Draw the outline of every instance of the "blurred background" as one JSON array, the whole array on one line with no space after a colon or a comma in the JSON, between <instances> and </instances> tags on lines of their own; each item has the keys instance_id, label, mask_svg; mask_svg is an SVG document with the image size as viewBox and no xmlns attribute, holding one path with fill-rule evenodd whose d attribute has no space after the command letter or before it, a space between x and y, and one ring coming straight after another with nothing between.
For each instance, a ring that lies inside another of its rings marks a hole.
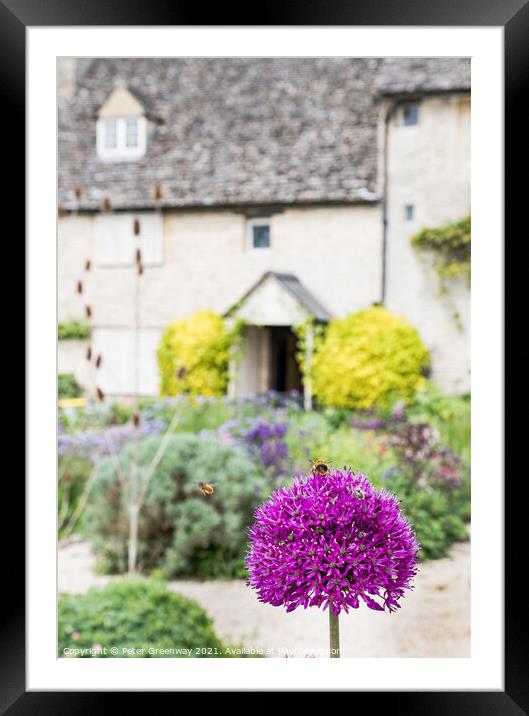
<instances>
[{"instance_id":1,"label":"blurred background","mask_svg":"<svg viewBox=\"0 0 529 716\"><path fill-rule=\"evenodd\" d=\"M282 609L259 603L245 583L244 556L254 509L277 487L310 470L310 459L320 458L364 472L375 485L396 492L421 544L419 574L396 615L361 609L341 618L342 656L462 657L470 654L470 60L462 58L192 58L61 58L58 62L58 450L59 656L327 657L327 615L314 608L286 614Z\"/></svg>"}]
</instances>

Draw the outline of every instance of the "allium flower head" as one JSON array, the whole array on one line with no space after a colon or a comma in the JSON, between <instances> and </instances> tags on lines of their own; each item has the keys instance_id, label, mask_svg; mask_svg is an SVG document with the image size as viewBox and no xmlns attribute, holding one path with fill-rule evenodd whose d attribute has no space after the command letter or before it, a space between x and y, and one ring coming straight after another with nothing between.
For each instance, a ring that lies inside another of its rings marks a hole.
<instances>
[{"instance_id":1,"label":"allium flower head","mask_svg":"<svg viewBox=\"0 0 529 716\"><path fill-rule=\"evenodd\" d=\"M296 479L293 485L276 490L269 499L256 510L254 523L251 528L246 564L249 574L248 584L256 590L259 600L277 606L284 605L288 612L302 606L331 607L334 614L358 608L361 599L373 610L393 612L400 607L399 600L411 586L410 581L416 573L416 557L419 546L413 529L401 512L397 498L384 490L377 491L362 474L345 469L333 470L325 476L315 474Z\"/></svg>"}]
</instances>

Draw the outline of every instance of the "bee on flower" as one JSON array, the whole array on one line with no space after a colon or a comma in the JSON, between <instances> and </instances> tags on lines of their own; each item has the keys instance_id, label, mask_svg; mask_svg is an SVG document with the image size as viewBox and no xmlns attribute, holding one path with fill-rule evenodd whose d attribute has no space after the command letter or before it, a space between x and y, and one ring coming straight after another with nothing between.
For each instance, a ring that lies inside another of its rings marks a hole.
<instances>
[{"instance_id":1,"label":"bee on flower","mask_svg":"<svg viewBox=\"0 0 529 716\"><path fill-rule=\"evenodd\" d=\"M309 459L312 465L312 472L319 475L324 476L328 475L330 471L331 467L331 462L327 460L319 459Z\"/></svg>"}]
</instances>

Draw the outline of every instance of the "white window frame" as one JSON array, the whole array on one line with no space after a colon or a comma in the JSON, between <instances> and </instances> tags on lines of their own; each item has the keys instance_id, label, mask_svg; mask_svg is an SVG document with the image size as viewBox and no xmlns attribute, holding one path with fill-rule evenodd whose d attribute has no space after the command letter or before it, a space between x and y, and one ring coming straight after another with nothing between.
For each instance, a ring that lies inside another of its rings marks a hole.
<instances>
[{"instance_id":1,"label":"white window frame","mask_svg":"<svg viewBox=\"0 0 529 716\"><path fill-rule=\"evenodd\" d=\"M101 117L97 122L96 137L97 135L97 152L99 157L106 160L135 159L144 156L146 150L147 128L147 121L145 117L141 116L134 117L130 116L127 117ZM109 147L105 146L106 124L107 121L116 121L116 147ZM135 146L127 146L126 142L127 136L127 120L135 119L137 122L137 137L138 141Z\"/></svg>"},{"instance_id":2,"label":"white window frame","mask_svg":"<svg viewBox=\"0 0 529 716\"><path fill-rule=\"evenodd\" d=\"M247 236L247 245L248 249L251 253L259 255L269 253L272 249L272 227L270 217L264 217L258 218L248 219L246 228ZM269 247L255 247L253 241L253 228L256 226L261 226L263 225L267 225L269 229Z\"/></svg>"}]
</instances>

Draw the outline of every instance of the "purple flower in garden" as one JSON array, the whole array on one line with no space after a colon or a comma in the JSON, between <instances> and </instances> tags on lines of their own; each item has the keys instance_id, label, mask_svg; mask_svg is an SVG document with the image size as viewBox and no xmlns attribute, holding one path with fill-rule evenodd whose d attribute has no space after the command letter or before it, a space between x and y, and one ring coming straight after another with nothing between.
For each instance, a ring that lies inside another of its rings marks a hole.
<instances>
[{"instance_id":1,"label":"purple flower in garden","mask_svg":"<svg viewBox=\"0 0 529 716\"><path fill-rule=\"evenodd\" d=\"M394 404L391 415L392 419L399 421L400 420L404 419L405 415L406 407L406 403L403 401L399 401Z\"/></svg>"},{"instance_id":2,"label":"purple flower in garden","mask_svg":"<svg viewBox=\"0 0 529 716\"><path fill-rule=\"evenodd\" d=\"M287 459L289 454L288 447L285 443L276 441L266 441L261 444L259 452L262 465L266 468L280 465L283 461Z\"/></svg>"},{"instance_id":3,"label":"purple flower in garden","mask_svg":"<svg viewBox=\"0 0 529 716\"><path fill-rule=\"evenodd\" d=\"M258 418L253 424L250 430L247 431L244 437L248 443L270 439L282 439L288 430L288 424L284 423L269 423Z\"/></svg>"},{"instance_id":4,"label":"purple flower in garden","mask_svg":"<svg viewBox=\"0 0 529 716\"><path fill-rule=\"evenodd\" d=\"M121 449L128 442L132 439L134 430L132 423L122 425L111 425L99 431L94 430L78 431L71 433L66 433L60 429L58 435L58 453L61 458L69 455L89 459L94 465L103 457ZM160 435L166 425L162 420L154 418L142 422L137 433L140 438Z\"/></svg>"},{"instance_id":5,"label":"purple flower in garden","mask_svg":"<svg viewBox=\"0 0 529 716\"><path fill-rule=\"evenodd\" d=\"M260 418L256 418L248 429L244 431L242 435L244 443L251 454L258 458L262 466L267 469L271 469L272 475L276 477L284 472L285 462L288 458L289 454L288 446L283 439L288 431L289 427L289 423L274 422L268 422Z\"/></svg>"},{"instance_id":6,"label":"purple flower in garden","mask_svg":"<svg viewBox=\"0 0 529 716\"><path fill-rule=\"evenodd\" d=\"M256 590L259 600L277 606L284 605L288 613L300 606L330 606L334 615L358 607L362 599L371 609L391 612L400 607L399 601L416 573L416 558L419 547L414 530L401 512L397 499L385 490L377 491L363 475L344 468L323 476L315 474L296 479L292 486L276 490L269 499L256 510L255 521L249 532L250 543L246 558L250 586Z\"/></svg>"},{"instance_id":7,"label":"purple flower in garden","mask_svg":"<svg viewBox=\"0 0 529 716\"><path fill-rule=\"evenodd\" d=\"M385 421L380 418L374 418L367 421L353 421L352 425L355 429L364 430L379 430L385 426Z\"/></svg>"}]
</instances>

